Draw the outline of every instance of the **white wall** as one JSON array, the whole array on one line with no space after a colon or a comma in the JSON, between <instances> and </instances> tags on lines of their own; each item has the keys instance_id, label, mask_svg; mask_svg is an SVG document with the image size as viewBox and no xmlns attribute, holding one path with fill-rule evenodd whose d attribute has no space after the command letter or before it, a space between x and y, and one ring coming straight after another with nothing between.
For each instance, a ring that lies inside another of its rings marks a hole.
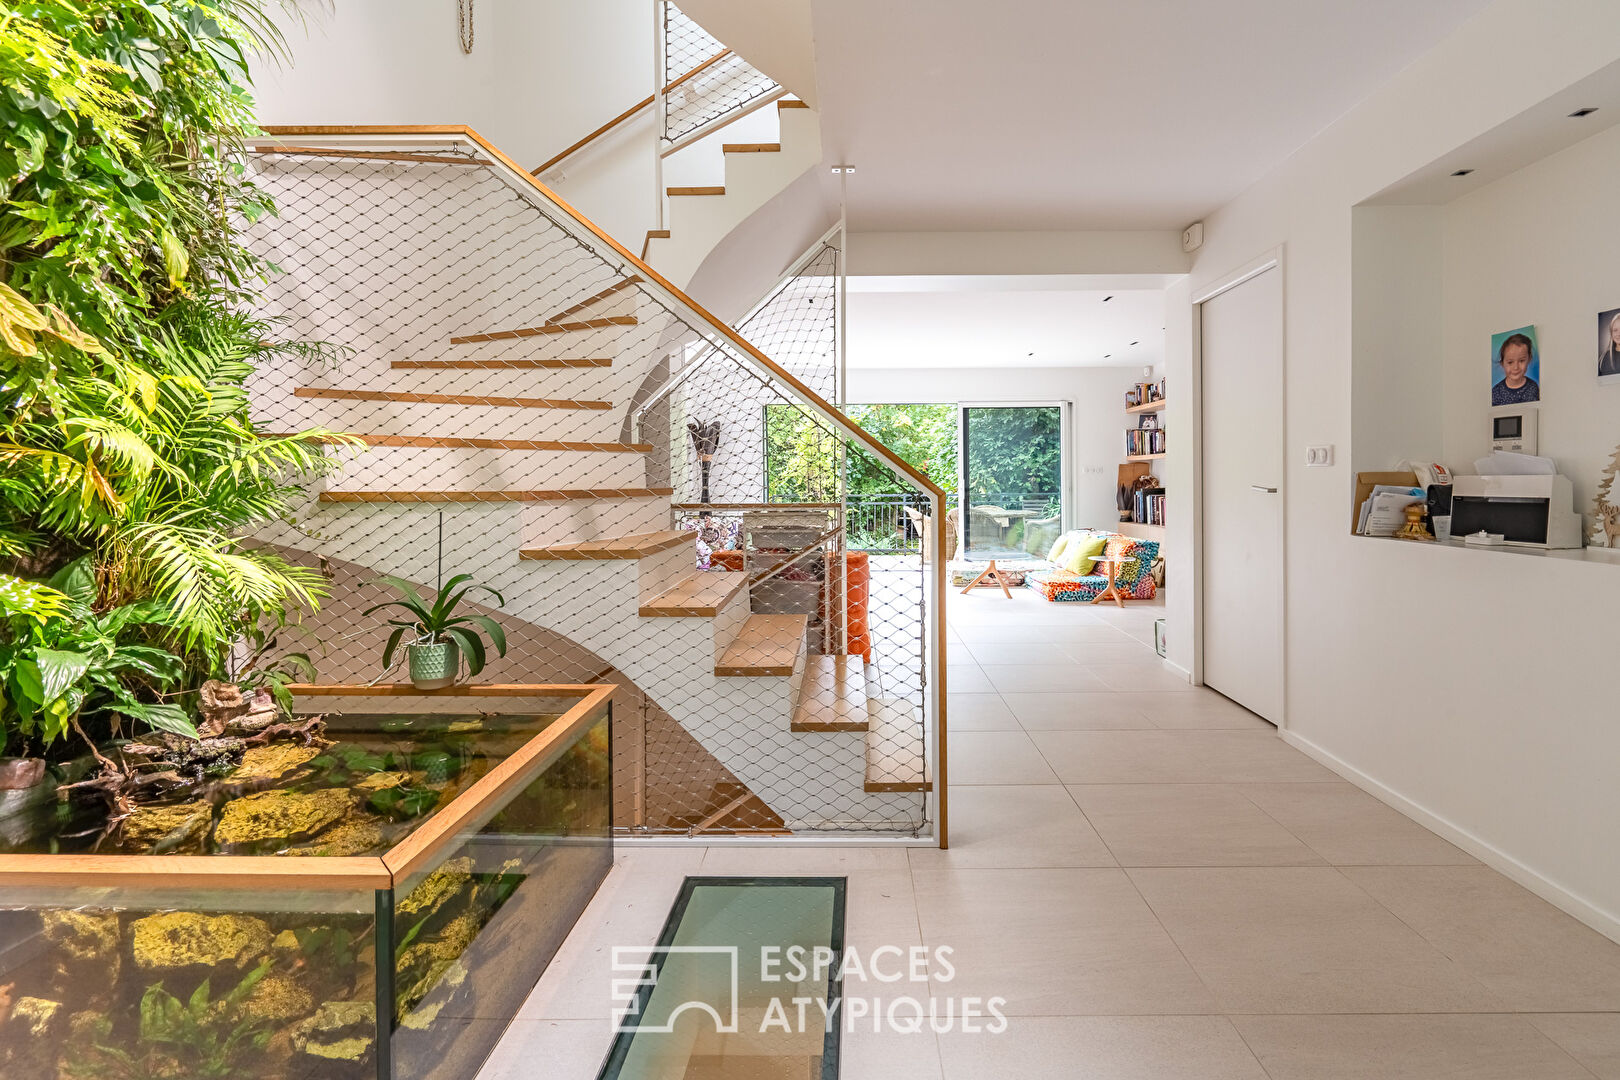
<instances>
[{"instance_id":1,"label":"white wall","mask_svg":"<svg viewBox=\"0 0 1620 1080\"><path fill-rule=\"evenodd\" d=\"M1446 153L1620 58L1620 38L1594 30L1613 22L1613 0L1499 0L1206 222L1206 241L1193 266L1193 293L1268 252L1281 247L1286 278L1286 434L1287 652L1286 737L1614 937L1620 933L1620 786L1613 781L1620 748L1610 671L1616 613L1620 611L1620 568L1574 560L1538 559L1526 588L1505 585L1527 574L1525 556L1426 547L1351 537L1347 528L1352 479L1352 207ZM1337 444L1336 467L1305 470L1305 445ZM1194 359L1191 351L1168 360L1171 386L1190 384ZM1396 702L1374 696L1372 686L1393 684L1403 691ZM1513 663L1503 663L1505 641L1516 643ZM1502 58L1512 56L1512 77L1504 77Z\"/></svg>"},{"instance_id":2,"label":"white wall","mask_svg":"<svg viewBox=\"0 0 1620 1080\"><path fill-rule=\"evenodd\" d=\"M1537 326L1541 360L1540 450L1574 481L1577 510L1589 513L1601 471L1620 442L1620 385L1596 382L1597 312L1620 307L1620 260L1615 257L1614 238L1620 235L1620 207L1615 198L1615 178L1620 175L1620 127L1614 127L1444 207L1444 437L1446 462L1461 466L1490 451L1488 357L1491 334L1529 324Z\"/></svg>"},{"instance_id":3,"label":"white wall","mask_svg":"<svg viewBox=\"0 0 1620 1080\"><path fill-rule=\"evenodd\" d=\"M857 404L1016 401L1037 402L1071 400L1072 423L1069 462L1075 490L1072 518L1078 527L1107 527L1118 522L1116 498L1117 467L1123 459L1123 430L1127 427L1123 396L1141 377L1141 368L1079 367L1014 369L998 368L992 373L965 369L858 369L849 372L849 400Z\"/></svg>"},{"instance_id":4,"label":"white wall","mask_svg":"<svg viewBox=\"0 0 1620 1080\"><path fill-rule=\"evenodd\" d=\"M261 124L462 124L475 128L522 165L535 167L647 95L652 87L652 5L640 0L479 0L475 8L475 50L463 55L458 42L455 5L448 0L337 0L329 5L306 8L303 19L283 19L292 64L265 61L254 67L254 89ZM650 112L624 125L571 163L555 190L637 253L654 214Z\"/></svg>"}]
</instances>

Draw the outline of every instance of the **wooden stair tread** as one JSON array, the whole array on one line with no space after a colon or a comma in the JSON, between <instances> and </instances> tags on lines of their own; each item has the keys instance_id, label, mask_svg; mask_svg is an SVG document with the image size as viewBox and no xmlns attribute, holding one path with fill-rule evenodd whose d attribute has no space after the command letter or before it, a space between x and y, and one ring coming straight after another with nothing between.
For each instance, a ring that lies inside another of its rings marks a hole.
<instances>
[{"instance_id":1,"label":"wooden stair tread","mask_svg":"<svg viewBox=\"0 0 1620 1080\"><path fill-rule=\"evenodd\" d=\"M804 614L752 614L744 623L715 666L715 675L740 677L757 676L791 676L804 646L809 616Z\"/></svg>"},{"instance_id":2,"label":"wooden stair tread","mask_svg":"<svg viewBox=\"0 0 1620 1080\"><path fill-rule=\"evenodd\" d=\"M524 338L638 325L639 321L635 316L605 316L597 318L568 322L545 323L539 326L477 334L450 337L450 344L455 345Z\"/></svg>"},{"instance_id":3,"label":"wooden stair tread","mask_svg":"<svg viewBox=\"0 0 1620 1080\"><path fill-rule=\"evenodd\" d=\"M809 105L805 101L794 99L782 99L777 102L778 109L808 109Z\"/></svg>"},{"instance_id":4,"label":"wooden stair tread","mask_svg":"<svg viewBox=\"0 0 1620 1080\"><path fill-rule=\"evenodd\" d=\"M625 498L666 497L673 493L671 488L609 488L602 489L521 490L505 491L474 490L458 491L323 491L317 500L322 503L469 503L536 502Z\"/></svg>"},{"instance_id":5,"label":"wooden stair tread","mask_svg":"<svg viewBox=\"0 0 1620 1080\"><path fill-rule=\"evenodd\" d=\"M723 196L726 190L724 186L714 186L694 186L670 187L666 189L667 195L675 197L688 196Z\"/></svg>"},{"instance_id":6,"label":"wooden stair tread","mask_svg":"<svg viewBox=\"0 0 1620 1080\"><path fill-rule=\"evenodd\" d=\"M793 732L818 732L867 731L870 723L865 662L859 655L813 654L807 658L803 685L790 727Z\"/></svg>"},{"instance_id":7,"label":"wooden stair tread","mask_svg":"<svg viewBox=\"0 0 1620 1080\"><path fill-rule=\"evenodd\" d=\"M716 617L741 591L748 581L748 574L744 572L696 571L656 597L640 606L638 614L642 617Z\"/></svg>"},{"instance_id":8,"label":"wooden stair tread","mask_svg":"<svg viewBox=\"0 0 1620 1080\"><path fill-rule=\"evenodd\" d=\"M655 239L669 239L672 235L671 230L665 229L658 230L649 230L646 234L640 256L643 262L646 261L650 247L651 242Z\"/></svg>"},{"instance_id":9,"label":"wooden stair tread","mask_svg":"<svg viewBox=\"0 0 1620 1080\"><path fill-rule=\"evenodd\" d=\"M653 449L652 444L611 442L560 441L399 435L357 434L353 435L370 447L397 447L569 452L650 453ZM264 438L291 438L294 433L259 433ZM334 437L318 437L310 441L332 443L339 441Z\"/></svg>"},{"instance_id":10,"label":"wooden stair tread","mask_svg":"<svg viewBox=\"0 0 1620 1080\"><path fill-rule=\"evenodd\" d=\"M899 792L922 792L931 790L931 779L928 770L919 714L911 702L895 699L872 699L867 703L870 722L866 737L864 790L870 793Z\"/></svg>"},{"instance_id":11,"label":"wooden stair tread","mask_svg":"<svg viewBox=\"0 0 1620 1080\"><path fill-rule=\"evenodd\" d=\"M392 361L390 367L397 370L426 370L553 369L610 368L613 362L611 358L558 358L552 359Z\"/></svg>"},{"instance_id":12,"label":"wooden stair tread","mask_svg":"<svg viewBox=\"0 0 1620 1080\"><path fill-rule=\"evenodd\" d=\"M521 397L506 397L344 389L340 388L298 387L294 392L296 397L326 399L404 403L418 403L525 408L548 408L598 410L612 410L613 404L607 401Z\"/></svg>"},{"instance_id":13,"label":"wooden stair tread","mask_svg":"<svg viewBox=\"0 0 1620 1080\"><path fill-rule=\"evenodd\" d=\"M722 144L722 153L776 153L781 151L781 143L752 143Z\"/></svg>"},{"instance_id":14,"label":"wooden stair tread","mask_svg":"<svg viewBox=\"0 0 1620 1080\"><path fill-rule=\"evenodd\" d=\"M520 549L520 559L541 561L552 560L572 561L640 559L693 541L697 533L692 530L669 530L657 532L600 538L594 540Z\"/></svg>"},{"instance_id":15,"label":"wooden stair tread","mask_svg":"<svg viewBox=\"0 0 1620 1080\"><path fill-rule=\"evenodd\" d=\"M578 313L593 304L609 298L621 291L641 282L639 275L631 275L572 305L545 320L545 324L549 325L561 323L569 317Z\"/></svg>"}]
</instances>

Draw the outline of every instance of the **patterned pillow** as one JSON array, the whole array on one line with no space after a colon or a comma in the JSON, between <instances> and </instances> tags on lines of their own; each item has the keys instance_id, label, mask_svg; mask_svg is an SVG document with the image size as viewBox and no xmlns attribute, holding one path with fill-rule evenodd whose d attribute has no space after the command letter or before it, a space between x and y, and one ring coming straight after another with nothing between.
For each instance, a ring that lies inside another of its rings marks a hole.
<instances>
[{"instance_id":1,"label":"patterned pillow","mask_svg":"<svg viewBox=\"0 0 1620 1080\"><path fill-rule=\"evenodd\" d=\"M1109 540L1106 552L1107 556L1131 558L1135 561L1116 567L1116 583L1124 591L1131 591L1142 577L1150 575L1152 565L1158 555L1158 541L1143 541L1128 537L1116 536Z\"/></svg>"}]
</instances>

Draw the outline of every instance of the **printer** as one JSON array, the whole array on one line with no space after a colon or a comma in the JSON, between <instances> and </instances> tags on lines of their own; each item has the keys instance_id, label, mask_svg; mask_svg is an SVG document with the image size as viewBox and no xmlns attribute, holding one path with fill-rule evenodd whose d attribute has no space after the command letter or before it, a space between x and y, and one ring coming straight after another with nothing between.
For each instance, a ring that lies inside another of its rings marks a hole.
<instances>
[{"instance_id":1,"label":"printer","mask_svg":"<svg viewBox=\"0 0 1620 1080\"><path fill-rule=\"evenodd\" d=\"M1572 482L1563 475L1539 474L1535 475L1454 475L1451 491L1451 536L1457 540L1478 532L1503 535L1505 545L1549 549L1581 548L1583 544L1582 517L1574 511Z\"/></svg>"}]
</instances>

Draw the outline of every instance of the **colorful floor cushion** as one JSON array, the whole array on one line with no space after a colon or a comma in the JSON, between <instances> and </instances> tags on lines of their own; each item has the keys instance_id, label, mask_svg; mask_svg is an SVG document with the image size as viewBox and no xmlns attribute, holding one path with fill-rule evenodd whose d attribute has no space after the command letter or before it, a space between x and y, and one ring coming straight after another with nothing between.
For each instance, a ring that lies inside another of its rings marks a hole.
<instances>
[{"instance_id":1,"label":"colorful floor cushion","mask_svg":"<svg viewBox=\"0 0 1620 1080\"><path fill-rule=\"evenodd\" d=\"M1044 560L1004 560L997 558L996 563L998 574L1009 587L1024 586L1027 573L1049 566ZM987 569L990 560L956 560L946 564L951 585L963 589Z\"/></svg>"},{"instance_id":2,"label":"colorful floor cushion","mask_svg":"<svg viewBox=\"0 0 1620 1080\"><path fill-rule=\"evenodd\" d=\"M1064 570L1033 571L1026 575L1025 585L1039 592L1046 600L1054 602L1089 602L1105 589L1106 579L1100 575L1077 575ZM1152 599L1156 594L1152 576L1148 574L1143 576L1129 588L1121 583L1120 589L1129 597L1135 599Z\"/></svg>"}]
</instances>

